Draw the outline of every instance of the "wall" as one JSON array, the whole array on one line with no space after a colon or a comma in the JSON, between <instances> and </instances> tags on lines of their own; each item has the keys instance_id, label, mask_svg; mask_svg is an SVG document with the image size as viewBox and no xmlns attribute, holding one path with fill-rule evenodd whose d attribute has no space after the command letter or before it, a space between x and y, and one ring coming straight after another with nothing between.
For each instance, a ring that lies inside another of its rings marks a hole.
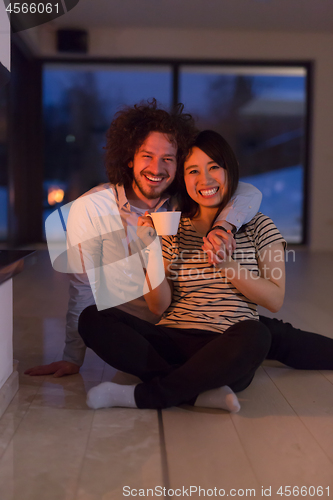
<instances>
[{"instance_id":1,"label":"wall","mask_svg":"<svg viewBox=\"0 0 333 500\"><path fill-rule=\"evenodd\" d=\"M5 9L5 4L2 2L0 2L0 62L10 71L10 27L9 18Z\"/></svg>"},{"instance_id":2,"label":"wall","mask_svg":"<svg viewBox=\"0 0 333 500\"><path fill-rule=\"evenodd\" d=\"M0 307L1 315L0 338L0 343L1 347L0 354L0 388L2 387L13 371L13 328L12 299L13 295L12 290L12 279L11 279L0 285Z\"/></svg>"},{"instance_id":3,"label":"wall","mask_svg":"<svg viewBox=\"0 0 333 500\"><path fill-rule=\"evenodd\" d=\"M333 141L331 137L333 130L333 34L265 32L226 32L210 30L138 29L96 29L90 31L90 57L151 57L245 59L296 60L312 61L315 63L312 138L311 167L309 187L310 206L309 233L310 248L314 250L333 250ZM54 32L47 26L39 31L41 55L56 55L54 44Z\"/></svg>"}]
</instances>

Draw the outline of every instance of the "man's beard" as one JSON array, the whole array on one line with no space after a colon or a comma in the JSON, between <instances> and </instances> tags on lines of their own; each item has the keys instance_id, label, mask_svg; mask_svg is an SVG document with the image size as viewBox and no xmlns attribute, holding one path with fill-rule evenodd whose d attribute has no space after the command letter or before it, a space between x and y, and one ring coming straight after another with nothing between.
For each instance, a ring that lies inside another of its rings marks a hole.
<instances>
[{"instance_id":1,"label":"man's beard","mask_svg":"<svg viewBox=\"0 0 333 500\"><path fill-rule=\"evenodd\" d=\"M155 188L154 186L148 187L144 186L140 178L138 180L138 178L134 176L133 178L133 182L141 193L148 199L156 199L160 197L169 187L169 185L165 187L156 186Z\"/></svg>"}]
</instances>

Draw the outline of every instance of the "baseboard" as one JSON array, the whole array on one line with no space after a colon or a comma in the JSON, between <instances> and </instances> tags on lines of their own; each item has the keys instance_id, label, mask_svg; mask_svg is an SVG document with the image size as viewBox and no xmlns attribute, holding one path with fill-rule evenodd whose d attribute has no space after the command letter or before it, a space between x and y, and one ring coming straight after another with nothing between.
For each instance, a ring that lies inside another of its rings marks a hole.
<instances>
[{"instance_id":1,"label":"baseboard","mask_svg":"<svg viewBox=\"0 0 333 500\"><path fill-rule=\"evenodd\" d=\"M14 370L3 385L0 390L0 419L4 413L15 395L19 387L19 375L17 370Z\"/></svg>"}]
</instances>

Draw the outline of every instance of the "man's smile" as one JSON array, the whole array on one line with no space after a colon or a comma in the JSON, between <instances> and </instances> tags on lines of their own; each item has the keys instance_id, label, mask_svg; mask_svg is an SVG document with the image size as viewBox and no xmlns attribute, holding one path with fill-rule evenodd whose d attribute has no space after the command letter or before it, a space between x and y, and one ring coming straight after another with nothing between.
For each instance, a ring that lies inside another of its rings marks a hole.
<instances>
[{"instance_id":1,"label":"man's smile","mask_svg":"<svg viewBox=\"0 0 333 500\"><path fill-rule=\"evenodd\" d=\"M162 182L165 178L166 180L166 176L162 175L156 176L149 174L143 173L142 175L150 182L154 184L155 184Z\"/></svg>"}]
</instances>

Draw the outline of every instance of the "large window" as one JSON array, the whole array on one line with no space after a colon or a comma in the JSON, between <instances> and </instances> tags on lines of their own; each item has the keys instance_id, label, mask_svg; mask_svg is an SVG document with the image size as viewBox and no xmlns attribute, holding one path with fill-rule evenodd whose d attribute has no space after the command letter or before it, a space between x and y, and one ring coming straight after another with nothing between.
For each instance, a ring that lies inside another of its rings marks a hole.
<instances>
[{"instance_id":1,"label":"large window","mask_svg":"<svg viewBox=\"0 0 333 500\"><path fill-rule=\"evenodd\" d=\"M307 83L307 66L258 65L193 64L170 61L164 64L68 64L46 64L44 71L45 168L45 217L59 204L72 200L95 185L106 180L103 163L103 147L105 143L105 134L115 112L123 105L130 105L145 99L154 97L168 109L177 100L185 104L185 109L194 115L200 129L211 128L222 134L233 147L239 160L242 180L256 185L263 193L262 211L273 219L288 242L301 244L304 240L304 196L306 179Z\"/></svg>"}]
</instances>

